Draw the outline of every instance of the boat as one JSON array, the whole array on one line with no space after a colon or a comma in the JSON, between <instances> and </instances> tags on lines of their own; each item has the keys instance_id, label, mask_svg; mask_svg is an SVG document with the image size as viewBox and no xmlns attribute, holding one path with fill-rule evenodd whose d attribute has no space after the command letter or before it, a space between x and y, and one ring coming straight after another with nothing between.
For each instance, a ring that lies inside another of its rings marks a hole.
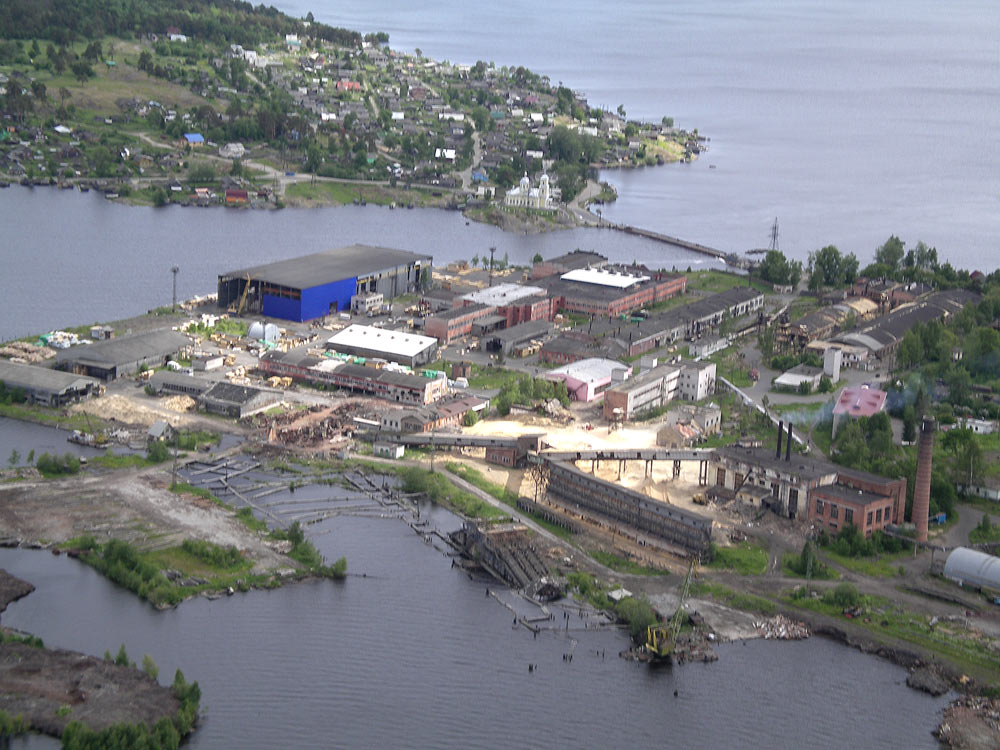
<instances>
[{"instance_id":1,"label":"boat","mask_svg":"<svg viewBox=\"0 0 1000 750\"><path fill-rule=\"evenodd\" d=\"M0 188L8 188L10 183L5 181L0 181Z\"/></svg>"},{"instance_id":2,"label":"boat","mask_svg":"<svg viewBox=\"0 0 1000 750\"><path fill-rule=\"evenodd\" d=\"M86 193L90 190L89 186L82 184L78 185L80 192Z\"/></svg>"}]
</instances>

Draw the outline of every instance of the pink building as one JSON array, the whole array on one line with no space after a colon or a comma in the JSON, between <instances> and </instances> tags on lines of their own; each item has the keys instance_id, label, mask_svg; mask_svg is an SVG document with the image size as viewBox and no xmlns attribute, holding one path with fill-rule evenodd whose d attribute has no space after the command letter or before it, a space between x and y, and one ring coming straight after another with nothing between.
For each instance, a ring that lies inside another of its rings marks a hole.
<instances>
[{"instance_id":1,"label":"pink building","mask_svg":"<svg viewBox=\"0 0 1000 750\"><path fill-rule=\"evenodd\" d=\"M604 391L613 385L624 382L632 372L631 367L614 360L595 358L591 358L578 361L550 371L544 375L546 379L565 382L571 399L579 401L590 402L603 395Z\"/></svg>"},{"instance_id":2,"label":"pink building","mask_svg":"<svg viewBox=\"0 0 1000 750\"><path fill-rule=\"evenodd\" d=\"M870 417L884 410L887 393L882 390L864 385L857 387L847 387L842 390L833 411L833 436L835 437L841 422L845 417L851 418Z\"/></svg>"}]
</instances>

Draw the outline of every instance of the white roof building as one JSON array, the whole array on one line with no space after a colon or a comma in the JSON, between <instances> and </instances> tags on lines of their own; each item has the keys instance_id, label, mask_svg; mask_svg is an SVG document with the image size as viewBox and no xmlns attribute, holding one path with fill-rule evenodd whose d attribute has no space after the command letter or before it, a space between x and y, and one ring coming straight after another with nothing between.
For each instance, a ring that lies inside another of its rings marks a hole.
<instances>
[{"instance_id":1,"label":"white roof building","mask_svg":"<svg viewBox=\"0 0 1000 750\"><path fill-rule=\"evenodd\" d=\"M372 326L353 324L328 339L326 348L349 354L384 359L412 366L424 364L433 360L437 349L437 339L432 337L379 328Z\"/></svg>"},{"instance_id":2,"label":"white roof building","mask_svg":"<svg viewBox=\"0 0 1000 750\"><path fill-rule=\"evenodd\" d=\"M547 294L542 287L522 285L511 283L502 283L497 285L463 295L462 299L477 304L482 304L499 307L511 304L526 297Z\"/></svg>"},{"instance_id":3,"label":"white roof building","mask_svg":"<svg viewBox=\"0 0 1000 750\"><path fill-rule=\"evenodd\" d=\"M563 280L594 284L622 289L628 288L636 284L649 280L649 276L637 276L603 269L582 268L573 270L559 277Z\"/></svg>"}]
</instances>

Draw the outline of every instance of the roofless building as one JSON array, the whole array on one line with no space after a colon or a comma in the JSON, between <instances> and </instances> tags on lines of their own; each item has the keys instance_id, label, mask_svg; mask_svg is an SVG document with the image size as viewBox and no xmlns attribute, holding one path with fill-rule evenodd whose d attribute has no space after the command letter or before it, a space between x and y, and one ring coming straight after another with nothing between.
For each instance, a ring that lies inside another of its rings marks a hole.
<instances>
[{"instance_id":1,"label":"roofless building","mask_svg":"<svg viewBox=\"0 0 1000 750\"><path fill-rule=\"evenodd\" d=\"M223 309L235 305L243 312L302 322L342 311L349 311L352 297L359 294L382 293L387 299L415 291L419 284L422 270L431 266L432 257L401 250L363 245L351 246L220 274L218 282L218 303Z\"/></svg>"}]
</instances>

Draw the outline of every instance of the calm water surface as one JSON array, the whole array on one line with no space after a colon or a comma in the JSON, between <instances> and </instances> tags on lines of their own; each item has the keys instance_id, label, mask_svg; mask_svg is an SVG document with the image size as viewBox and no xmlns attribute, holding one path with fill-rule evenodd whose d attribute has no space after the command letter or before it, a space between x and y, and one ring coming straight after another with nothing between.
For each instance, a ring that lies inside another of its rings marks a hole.
<instances>
[{"instance_id":1,"label":"calm water surface","mask_svg":"<svg viewBox=\"0 0 1000 750\"><path fill-rule=\"evenodd\" d=\"M205 719L189 745L196 748L361 747L612 747L657 746L722 748L935 747L931 732L946 701L906 689L904 670L821 639L785 644L761 641L720 647L720 662L653 671L617 657L627 640L617 632L576 631L531 636L525 629L512 629L509 612L485 596L484 583L472 581L397 520L342 518L309 528L326 556L346 554L354 576L342 583L312 582L212 601L199 599L167 612L157 612L76 561L42 552L0 549L0 566L36 584L37 591L8 608L3 623L42 635L47 645L71 648L99 655L124 643L133 659L152 654L166 684L178 667L202 685ZM428 510L432 522L449 529L459 522L444 512ZM561 656L573 649L577 640L572 663Z\"/></svg>"},{"instance_id":2,"label":"calm water surface","mask_svg":"<svg viewBox=\"0 0 1000 750\"><path fill-rule=\"evenodd\" d=\"M623 103L629 116L658 121L664 115L711 138L710 150L697 163L605 174L620 190L620 201L605 210L606 217L702 242L729 251L766 246L772 219L779 217L782 249L797 259L830 242L866 261L892 232L913 244L921 238L959 267L995 269L1000 261L1000 150L995 134L1000 128L1000 5L990 0L871 2L867 0L779 0L763 3L740 0L623 0L612 5L596 0L556 0L542 4L519 0L498 4L435 0L419 3L385 0L346 3L332 0L281 0L276 6L299 17L311 10L319 20L364 31L385 30L393 47L455 62L493 61L497 65L521 65L586 93L591 104L612 109Z\"/></svg>"}]
</instances>

